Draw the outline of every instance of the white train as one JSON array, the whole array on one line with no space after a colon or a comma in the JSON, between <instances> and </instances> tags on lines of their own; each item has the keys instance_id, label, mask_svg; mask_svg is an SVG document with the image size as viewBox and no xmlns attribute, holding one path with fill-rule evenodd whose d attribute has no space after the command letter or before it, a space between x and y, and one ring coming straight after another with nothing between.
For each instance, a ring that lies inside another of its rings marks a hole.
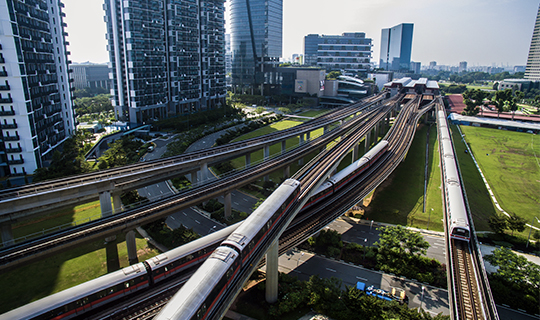
<instances>
[{"instance_id":1,"label":"white train","mask_svg":"<svg viewBox=\"0 0 540 320\"><path fill-rule=\"evenodd\" d=\"M268 197L266 201L262 204L223 242L180 290L173 297L154 319L212 319L223 302L222 297L237 284L237 276L243 266L257 262L252 260L254 253L270 243L263 243L267 235L275 230L275 226L283 221L283 215L294 207L300 191L300 182L293 179L287 179Z\"/></svg>"},{"instance_id":2,"label":"white train","mask_svg":"<svg viewBox=\"0 0 540 320\"><path fill-rule=\"evenodd\" d=\"M108 274L41 299L0 315L0 319L70 319L74 317L80 317L87 312L140 291L145 290L157 283L161 282L170 277L196 269L226 238L240 224L236 224L227 228L223 229L147 260Z\"/></svg>"},{"instance_id":3,"label":"white train","mask_svg":"<svg viewBox=\"0 0 540 320\"><path fill-rule=\"evenodd\" d=\"M460 179L451 138L444 111L438 111L437 115L440 147L442 167L445 177L443 183L445 191L448 215L448 228L451 238L460 240L469 241L470 237L470 229L465 202L462 191Z\"/></svg>"}]
</instances>

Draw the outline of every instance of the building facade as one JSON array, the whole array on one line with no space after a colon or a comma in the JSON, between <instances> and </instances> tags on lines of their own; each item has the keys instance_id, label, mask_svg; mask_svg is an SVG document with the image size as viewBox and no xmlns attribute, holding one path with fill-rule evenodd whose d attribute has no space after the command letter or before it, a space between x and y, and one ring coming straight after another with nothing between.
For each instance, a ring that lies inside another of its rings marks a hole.
<instances>
[{"instance_id":1,"label":"building facade","mask_svg":"<svg viewBox=\"0 0 540 320\"><path fill-rule=\"evenodd\" d=\"M109 78L109 69L108 65L104 64L74 64L69 66L73 70L72 74L73 82L74 87L78 89L91 88L96 88L111 89L111 82Z\"/></svg>"},{"instance_id":2,"label":"building facade","mask_svg":"<svg viewBox=\"0 0 540 320\"><path fill-rule=\"evenodd\" d=\"M393 28L382 29L381 38L381 45L379 67L387 71L391 71L408 70L410 66L412 49L413 30L414 25L410 23L405 23L392 27Z\"/></svg>"},{"instance_id":3,"label":"building facade","mask_svg":"<svg viewBox=\"0 0 540 320\"><path fill-rule=\"evenodd\" d=\"M372 39L365 37L365 33L343 33L341 36L337 35L323 35L311 34L304 37L304 56L306 65L317 66L326 70L327 72L332 71L342 71L348 75L366 74L371 68L372 44Z\"/></svg>"},{"instance_id":4,"label":"building facade","mask_svg":"<svg viewBox=\"0 0 540 320\"><path fill-rule=\"evenodd\" d=\"M104 5L110 63L112 86L112 101L117 119L134 124L140 124L177 115L217 108L224 104L226 92L225 73L225 38L224 0L105 0Z\"/></svg>"},{"instance_id":5,"label":"building facade","mask_svg":"<svg viewBox=\"0 0 540 320\"><path fill-rule=\"evenodd\" d=\"M265 69L270 69L279 63L279 59L282 55L283 4L283 0L231 0L230 5L231 46L232 56L232 84L238 86L252 86L261 84L266 82L265 75Z\"/></svg>"},{"instance_id":6,"label":"building facade","mask_svg":"<svg viewBox=\"0 0 540 320\"><path fill-rule=\"evenodd\" d=\"M43 166L53 153L73 132L75 127L71 96L68 53L66 49L66 44L62 9L64 5L58 0L47 1L43 0L24 1L14 0L1 0L0 5L0 120L1 131L0 152L0 176L32 174L34 170Z\"/></svg>"},{"instance_id":7,"label":"building facade","mask_svg":"<svg viewBox=\"0 0 540 320\"><path fill-rule=\"evenodd\" d=\"M526 68L524 78L530 80L540 80L540 5L538 10L534 29L532 37Z\"/></svg>"}]
</instances>

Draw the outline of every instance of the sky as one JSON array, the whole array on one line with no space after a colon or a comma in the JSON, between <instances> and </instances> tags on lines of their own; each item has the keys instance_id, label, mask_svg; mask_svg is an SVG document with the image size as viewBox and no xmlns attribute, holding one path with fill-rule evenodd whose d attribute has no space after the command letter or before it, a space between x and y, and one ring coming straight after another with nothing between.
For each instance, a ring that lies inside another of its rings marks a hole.
<instances>
[{"instance_id":1,"label":"sky","mask_svg":"<svg viewBox=\"0 0 540 320\"><path fill-rule=\"evenodd\" d=\"M510 66L526 64L528 53L540 0L343 0L283 0L283 59L288 59L295 53L303 53L304 36L311 34L339 35L345 32L363 32L373 40L372 62L378 63L379 58L381 29L392 27L401 23L414 23L412 52L411 59L426 65L435 60L439 65L458 65L460 61L467 61L469 66ZM104 12L102 8L103 0L64 0L69 46L72 62L92 62L101 63L108 62L108 54L106 50Z\"/></svg>"}]
</instances>

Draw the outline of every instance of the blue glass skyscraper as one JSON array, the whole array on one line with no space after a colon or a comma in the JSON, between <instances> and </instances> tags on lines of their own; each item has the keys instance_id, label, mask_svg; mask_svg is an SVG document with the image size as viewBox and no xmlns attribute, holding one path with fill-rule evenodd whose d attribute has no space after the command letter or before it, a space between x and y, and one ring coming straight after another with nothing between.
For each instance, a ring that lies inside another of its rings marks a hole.
<instances>
[{"instance_id":1,"label":"blue glass skyscraper","mask_svg":"<svg viewBox=\"0 0 540 320\"><path fill-rule=\"evenodd\" d=\"M231 0L230 6L231 14L231 39L232 61L232 81L233 85L249 85L260 84L264 82L263 76L266 66L277 63L282 55L282 42L283 0Z\"/></svg>"},{"instance_id":2,"label":"blue glass skyscraper","mask_svg":"<svg viewBox=\"0 0 540 320\"><path fill-rule=\"evenodd\" d=\"M381 46L379 67L390 71L409 70L410 66L412 48L413 28L414 25L410 23L405 23L392 27L393 28L382 29L381 40Z\"/></svg>"}]
</instances>

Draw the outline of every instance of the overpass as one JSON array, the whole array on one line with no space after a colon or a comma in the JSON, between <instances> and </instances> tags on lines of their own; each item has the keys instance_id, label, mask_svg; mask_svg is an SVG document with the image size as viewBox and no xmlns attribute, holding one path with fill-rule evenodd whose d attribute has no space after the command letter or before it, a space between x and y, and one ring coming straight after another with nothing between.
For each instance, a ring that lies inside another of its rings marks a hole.
<instances>
[{"instance_id":1,"label":"overpass","mask_svg":"<svg viewBox=\"0 0 540 320\"><path fill-rule=\"evenodd\" d=\"M206 174L208 166L245 155L246 167L251 165L251 153L257 150L264 149L265 158L269 158L269 146L281 142L282 152L285 152L285 141L290 138L299 136L299 146L306 140L310 139L310 132L322 127L326 133L332 124L345 119L360 112L364 112L376 105L380 105L386 95L377 95L369 98L284 131L198 152L189 153L164 159L135 164L127 166L40 183L0 191L0 228L3 245L9 245L13 243L11 224L21 219L39 215L68 206L93 201L99 199L103 216L107 216L121 210L120 194L190 173L193 177L200 170L202 183L207 179Z\"/></svg>"}]
</instances>

